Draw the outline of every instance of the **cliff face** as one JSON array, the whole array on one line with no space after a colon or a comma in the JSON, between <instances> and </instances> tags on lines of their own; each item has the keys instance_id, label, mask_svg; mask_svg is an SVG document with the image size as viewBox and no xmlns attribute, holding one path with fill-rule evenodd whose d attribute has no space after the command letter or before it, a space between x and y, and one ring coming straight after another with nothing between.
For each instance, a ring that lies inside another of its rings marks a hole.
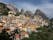
<instances>
[{"instance_id":1,"label":"cliff face","mask_svg":"<svg viewBox=\"0 0 53 40\"><path fill-rule=\"evenodd\" d=\"M50 22L48 17L46 16L44 12L43 12L39 9L38 8L34 14L34 18L37 22L38 23L42 25L49 25Z\"/></svg>"},{"instance_id":2,"label":"cliff face","mask_svg":"<svg viewBox=\"0 0 53 40\"><path fill-rule=\"evenodd\" d=\"M44 19L48 19L48 17L44 14L46 13L44 13L39 9L37 9L34 15L38 15L42 17Z\"/></svg>"},{"instance_id":3,"label":"cliff face","mask_svg":"<svg viewBox=\"0 0 53 40\"><path fill-rule=\"evenodd\" d=\"M17 12L17 8L11 4L8 4L6 5L8 9L9 8L12 12L13 11Z\"/></svg>"}]
</instances>

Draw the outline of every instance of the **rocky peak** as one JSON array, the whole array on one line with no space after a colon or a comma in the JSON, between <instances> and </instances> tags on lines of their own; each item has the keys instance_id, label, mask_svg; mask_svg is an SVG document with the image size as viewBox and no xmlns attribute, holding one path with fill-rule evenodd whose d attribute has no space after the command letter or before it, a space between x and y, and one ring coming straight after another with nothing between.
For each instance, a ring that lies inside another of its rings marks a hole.
<instances>
[{"instance_id":1,"label":"rocky peak","mask_svg":"<svg viewBox=\"0 0 53 40\"><path fill-rule=\"evenodd\" d=\"M34 15L38 15L45 19L49 18L43 13L45 12L43 12L39 9L37 9Z\"/></svg>"}]
</instances>

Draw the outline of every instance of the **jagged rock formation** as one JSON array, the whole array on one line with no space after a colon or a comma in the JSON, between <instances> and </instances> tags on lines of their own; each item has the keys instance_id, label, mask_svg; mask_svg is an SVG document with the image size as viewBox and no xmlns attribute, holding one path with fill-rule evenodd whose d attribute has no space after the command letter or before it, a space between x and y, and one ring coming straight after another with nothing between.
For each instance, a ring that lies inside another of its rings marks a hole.
<instances>
[{"instance_id":1,"label":"jagged rock formation","mask_svg":"<svg viewBox=\"0 0 53 40\"><path fill-rule=\"evenodd\" d=\"M37 9L34 15L38 15L45 19L49 19L48 18L40 9Z\"/></svg>"},{"instance_id":2,"label":"jagged rock formation","mask_svg":"<svg viewBox=\"0 0 53 40\"><path fill-rule=\"evenodd\" d=\"M34 21L35 19L37 23L43 26L44 25L49 24L50 21L49 20L47 16L39 9L38 8L34 14Z\"/></svg>"},{"instance_id":3,"label":"jagged rock formation","mask_svg":"<svg viewBox=\"0 0 53 40\"><path fill-rule=\"evenodd\" d=\"M24 14L24 15L29 17L32 18L33 18L33 13L30 11L26 11Z\"/></svg>"},{"instance_id":4,"label":"jagged rock formation","mask_svg":"<svg viewBox=\"0 0 53 40\"><path fill-rule=\"evenodd\" d=\"M16 13L20 11L16 8L16 7L11 4L8 4L6 5L7 7L8 8L12 11Z\"/></svg>"}]
</instances>

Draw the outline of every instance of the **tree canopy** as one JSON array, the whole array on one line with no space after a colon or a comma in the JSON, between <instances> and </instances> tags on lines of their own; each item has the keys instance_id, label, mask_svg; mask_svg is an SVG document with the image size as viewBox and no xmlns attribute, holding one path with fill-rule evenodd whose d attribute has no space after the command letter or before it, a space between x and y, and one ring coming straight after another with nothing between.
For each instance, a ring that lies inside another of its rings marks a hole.
<instances>
[{"instance_id":1,"label":"tree canopy","mask_svg":"<svg viewBox=\"0 0 53 40\"><path fill-rule=\"evenodd\" d=\"M0 3L0 15L8 15L8 11L11 10L5 6L7 5L3 3Z\"/></svg>"}]
</instances>

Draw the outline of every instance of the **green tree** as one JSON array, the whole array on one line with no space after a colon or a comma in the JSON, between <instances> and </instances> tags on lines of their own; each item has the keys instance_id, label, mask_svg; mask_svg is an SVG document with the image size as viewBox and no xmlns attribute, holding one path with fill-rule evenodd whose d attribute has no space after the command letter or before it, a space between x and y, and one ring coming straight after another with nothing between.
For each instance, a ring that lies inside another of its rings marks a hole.
<instances>
[{"instance_id":1,"label":"green tree","mask_svg":"<svg viewBox=\"0 0 53 40\"><path fill-rule=\"evenodd\" d=\"M0 40L9 40L9 35L4 29L0 34Z\"/></svg>"},{"instance_id":2,"label":"green tree","mask_svg":"<svg viewBox=\"0 0 53 40\"><path fill-rule=\"evenodd\" d=\"M0 15L8 15L8 11L11 10L6 7L6 4L2 3L0 3Z\"/></svg>"},{"instance_id":3,"label":"green tree","mask_svg":"<svg viewBox=\"0 0 53 40\"><path fill-rule=\"evenodd\" d=\"M44 27L37 28L37 32L32 32L30 35L29 40L51 40L53 37L52 36L53 34L47 30L50 30L46 27L48 26L44 26ZM50 36L50 34L51 34L51 35ZM51 37L51 38L50 39L50 37Z\"/></svg>"},{"instance_id":4,"label":"green tree","mask_svg":"<svg viewBox=\"0 0 53 40\"><path fill-rule=\"evenodd\" d=\"M29 38L24 38L21 40L29 40Z\"/></svg>"}]
</instances>

